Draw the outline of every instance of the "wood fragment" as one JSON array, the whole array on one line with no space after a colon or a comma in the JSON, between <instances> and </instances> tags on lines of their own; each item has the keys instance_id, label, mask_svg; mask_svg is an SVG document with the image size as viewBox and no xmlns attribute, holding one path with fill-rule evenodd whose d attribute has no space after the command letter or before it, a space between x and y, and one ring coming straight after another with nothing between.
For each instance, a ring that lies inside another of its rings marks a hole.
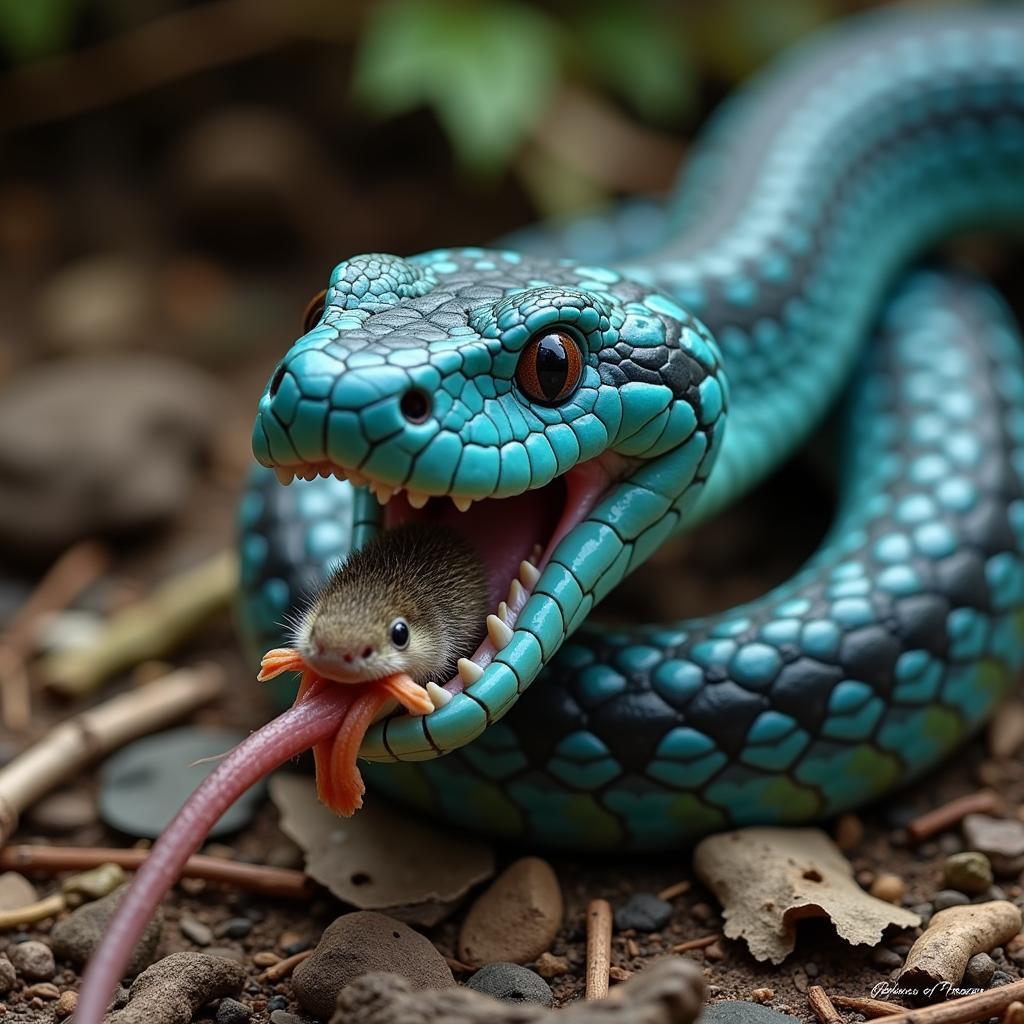
<instances>
[{"instance_id":1,"label":"wood fragment","mask_svg":"<svg viewBox=\"0 0 1024 1024\"><path fill-rule=\"evenodd\" d=\"M479 969L472 965L466 963L454 957L445 956L446 962L451 970L455 973L472 973Z\"/></svg>"},{"instance_id":2,"label":"wood fragment","mask_svg":"<svg viewBox=\"0 0 1024 1024\"><path fill-rule=\"evenodd\" d=\"M6 728L15 733L25 730L31 719L31 689L26 666L41 617L65 608L90 585L102 576L109 564L109 555L106 549L96 542L86 541L74 545L56 559L0 635L0 715Z\"/></svg>"},{"instance_id":3,"label":"wood fragment","mask_svg":"<svg viewBox=\"0 0 1024 1024\"><path fill-rule=\"evenodd\" d=\"M296 967L311 956L315 948L309 948L280 961L263 972L263 979L269 981L278 981L290 975Z\"/></svg>"},{"instance_id":4,"label":"wood fragment","mask_svg":"<svg viewBox=\"0 0 1024 1024\"><path fill-rule=\"evenodd\" d=\"M198 854L190 857L182 873L182 878L193 878L228 885L234 888L279 898L305 900L313 896L314 886L306 875L296 870L239 862ZM148 857L148 849L92 848L58 847L23 844L7 846L0 851L0 870L15 870L22 873L51 873L86 870L111 862L127 870L137 870Z\"/></svg>"},{"instance_id":5,"label":"wood fragment","mask_svg":"<svg viewBox=\"0 0 1024 1024\"><path fill-rule=\"evenodd\" d=\"M833 1002L836 1006L851 1010L862 1015L867 1018L878 1018L902 1012L905 1008L898 1004L866 997L850 997L837 995L832 997Z\"/></svg>"},{"instance_id":6,"label":"wood fragment","mask_svg":"<svg viewBox=\"0 0 1024 1024\"><path fill-rule=\"evenodd\" d=\"M714 933L709 935L681 942L672 947L673 953L679 953L706 948L721 940L723 936L719 933Z\"/></svg>"},{"instance_id":7,"label":"wood fragment","mask_svg":"<svg viewBox=\"0 0 1024 1024\"><path fill-rule=\"evenodd\" d=\"M608 994L611 962L612 911L610 903L603 899L590 900L587 910L585 998L589 1000L604 998Z\"/></svg>"},{"instance_id":8,"label":"wood fragment","mask_svg":"<svg viewBox=\"0 0 1024 1024\"><path fill-rule=\"evenodd\" d=\"M907 827L908 838L914 843L919 843L957 824L970 813L990 813L997 810L1000 805L999 796L993 791L986 788L951 801L912 820Z\"/></svg>"},{"instance_id":9,"label":"wood fragment","mask_svg":"<svg viewBox=\"0 0 1024 1024\"><path fill-rule=\"evenodd\" d=\"M1001 1014L1011 1003L1024 999L1024 981L1018 981L980 993L922 1007L906 1010L876 1019L887 1024L973 1024Z\"/></svg>"},{"instance_id":10,"label":"wood fragment","mask_svg":"<svg viewBox=\"0 0 1024 1024\"><path fill-rule=\"evenodd\" d=\"M1019 1001L1015 1001L1008 1006L1004 1012L1002 1018L1002 1024L1024 1024L1024 1003Z\"/></svg>"},{"instance_id":11,"label":"wood fragment","mask_svg":"<svg viewBox=\"0 0 1024 1024\"><path fill-rule=\"evenodd\" d=\"M811 1009L822 1024L845 1024L844 1019L833 1004L832 1000L820 985L812 985L807 992L807 999Z\"/></svg>"},{"instance_id":12,"label":"wood fragment","mask_svg":"<svg viewBox=\"0 0 1024 1024\"><path fill-rule=\"evenodd\" d=\"M670 901L675 898L688 892L693 884L688 880L682 880L663 889L657 893L657 897L664 901Z\"/></svg>"},{"instance_id":13,"label":"wood fragment","mask_svg":"<svg viewBox=\"0 0 1024 1024\"><path fill-rule=\"evenodd\" d=\"M46 684L64 696L77 697L88 694L116 672L153 658L159 658L173 650L195 629L217 611L228 605L236 589L238 574L237 557L233 551L226 550L165 581L148 596L112 616L93 644L81 649L49 655L39 660L40 675Z\"/></svg>"},{"instance_id":14,"label":"wood fragment","mask_svg":"<svg viewBox=\"0 0 1024 1024\"><path fill-rule=\"evenodd\" d=\"M189 669L178 670L137 690L126 693L63 721L0 770L0 845L6 842L15 830L19 814L47 792L75 777L85 765L139 737L167 725L219 696L224 684L224 671L212 662Z\"/></svg>"}]
</instances>

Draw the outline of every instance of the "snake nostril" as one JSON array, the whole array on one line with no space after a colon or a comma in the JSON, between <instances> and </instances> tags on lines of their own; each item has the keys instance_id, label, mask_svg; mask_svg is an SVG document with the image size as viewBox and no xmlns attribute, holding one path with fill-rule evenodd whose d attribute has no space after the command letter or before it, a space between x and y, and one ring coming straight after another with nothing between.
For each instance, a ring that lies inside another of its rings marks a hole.
<instances>
[{"instance_id":1,"label":"snake nostril","mask_svg":"<svg viewBox=\"0 0 1024 1024\"><path fill-rule=\"evenodd\" d=\"M403 396L400 403L401 412L406 419L415 424L421 424L428 418L431 408L430 397L423 391L415 388L406 392Z\"/></svg>"},{"instance_id":2,"label":"snake nostril","mask_svg":"<svg viewBox=\"0 0 1024 1024\"><path fill-rule=\"evenodd\" d=\"M268 392L270 399L274 398L278 391L285 376L286 370L285 366L282 362L277 368L274 373L270 383Z\"/></svg>"}]
</instances>

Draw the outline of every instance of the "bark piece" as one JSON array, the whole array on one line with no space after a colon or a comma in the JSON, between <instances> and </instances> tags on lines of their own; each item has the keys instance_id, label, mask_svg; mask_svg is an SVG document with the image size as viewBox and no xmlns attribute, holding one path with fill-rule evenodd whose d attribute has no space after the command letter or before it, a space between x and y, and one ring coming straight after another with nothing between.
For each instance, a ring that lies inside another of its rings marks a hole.
<instances>
[{"instance_id":1,"label":"bark piece","mask_svg":"<svg viewBox=\"0 0 1024 1024\"><path fill-rule=\"evenodd\" d=\"M795 948L796 922L805 917L830 917L840 937L851 944L878 944L886 926L913 927L920 923L919 915L868 895L855 882L852 867L829 836L818 828L793 829L754 827L712 836L702 841L694 852L694 866L699 876L715 893L722 904L725 936L744 939L755 959L779 963Z\"/></svg>"},{"instance_id":2,"label":"bark piece","mask_svg":"<svg viewBox=\"0 0 1024 1024\"><path fill-rule=\"evenodd\" d=\"M969 960L978 953L988 952L1012 939L1022 928L1021 910L1008 901L999 900L980 904L951 907L932 916L928 927L911 948L899 979L899 987L917 991L919 1001L932 1002L947 998L962 979Z\"/></svg>"},{"instance_id":3,"label":"bark piece","mask_svg":"<svg viewBox=\"0 0 1024 1024\"><path fill-rule=\"evenodd\" d=\"M692 1024L701 1011L705 994L704 978L696 963L684 958L668 958L657 962L615 989L613 997L594 1001L580 1001L560 1010L552 1010L538 1005L505 1003L466 988L454 988L438 991L415 991L406 979L390 974L370 974L357 979L339 995L337 1010L330 1024L430 1024Z\"/></svg>"}]
</instances>

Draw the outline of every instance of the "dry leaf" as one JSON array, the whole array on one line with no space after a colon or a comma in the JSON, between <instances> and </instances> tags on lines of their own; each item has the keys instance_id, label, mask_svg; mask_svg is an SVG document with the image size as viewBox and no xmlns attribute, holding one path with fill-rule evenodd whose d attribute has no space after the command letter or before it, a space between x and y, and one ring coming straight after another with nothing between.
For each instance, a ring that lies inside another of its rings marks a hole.
<instances>
[{"instance_id":1,"label":"dry leaf","mask_svg":"<svg viewBox=\"0 0 1024 1024\"><path fill-rule=\"evenodd\" d=\"M753 827L704 838L694 851L694 867L701 879L712 889L723 906L724 934L730 938L744 938L754 958L779 963L795 948L795 922L806 917L830 917L840 937L851 944L878 944L886 926L914 927L920 923L919 915L870 896L855 883L852 867L828 835L819 829Z\"/></svg>"},{"instance_id":2,"label":"dry leaf","mask_svg":"<svg viewBox=\"0 0 1024 1024\"><path fill-rule=\"evenodd\" d=\"M382 800L369 801L353 818L340 818L318 801L312 778L279 772L269 780L270 795L279 812L281 829L304 850L306 873L342 900L362 910L384 911L406 922L429 926L443 920L473 886L494 876L494 852L488 845L448 829L435 828L407 811L387 806Z\"/></svg>"}]
</instances>

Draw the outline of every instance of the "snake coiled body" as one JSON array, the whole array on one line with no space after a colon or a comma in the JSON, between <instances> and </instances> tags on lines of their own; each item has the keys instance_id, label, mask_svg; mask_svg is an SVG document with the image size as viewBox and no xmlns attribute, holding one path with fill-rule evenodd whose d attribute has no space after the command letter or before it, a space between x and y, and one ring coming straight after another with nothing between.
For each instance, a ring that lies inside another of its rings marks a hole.
<instances>
[{"instance_id":1,"label":"snake coiled body","mask_svg":"<svg viewBox=\"0 0 1024 1024\"><path fill-rule=\"evenodd\" d=\"M982 723L1024 662L1024 369L1017 330L999 300L982 284L941 271L907 271L933 244L963 229L1014 230L1024 221L1024 13L999 10L870 16L832 31L762 75L715 117L680 181L657 238L634 238L629 211L524 236L514 249L446 249L408 258L360 255L334 268L323 316L276 367L257 414L253 451L264 466L312 477L336 468L356 483L316 478L281 487L271 469L255 469L241 509L242 617L248 633L263 648L279 641L277 626L333 561L387 523L372 494L404 489L411 502L478 499L468 518L515 508L517 520L544 519L530 498L572 502L594 478L603 482L550 554L503 644L480 654L481 675L432 716L392 718L372 729L361 752L374 762L366 778L378 790L463 826L576 847L669 847L730 825L816 820L863 802L933 766ZM611 631L586 624L592 606L672 534L706 518L756 485L807 439L842 397L841 490L835 522L819 551L790 581L750 604L708 618ZM533 401L517 368L539 333L558 329L580 347L579 383L558 401ZM425 418L402 401L411 392L429 397ZM594 254L616 240L623 258Z\"/></svg>"}]
</instances>

